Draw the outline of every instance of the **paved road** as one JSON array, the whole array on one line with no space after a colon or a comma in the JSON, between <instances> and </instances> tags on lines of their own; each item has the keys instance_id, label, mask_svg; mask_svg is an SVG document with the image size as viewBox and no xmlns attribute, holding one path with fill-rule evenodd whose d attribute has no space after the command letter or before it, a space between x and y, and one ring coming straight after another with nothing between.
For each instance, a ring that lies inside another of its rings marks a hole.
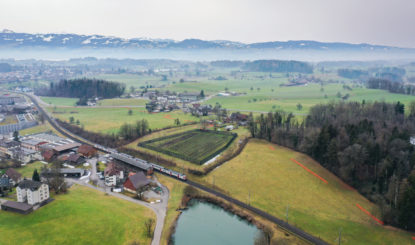
<instances>
[{"instance_id":1,"label":"paved road","mask_svg":"<svg viewBox=\"0 0 415 245\"><path fill-rule=\"evenodd\" d=\"M327 245L328 243L314 236L313 236L302 230L289 224L282 220L274 216L259 209L246 204L240 201L213 189L192 181L188 180L183 183L186 183L200 189L222 198L234 204L247 209L258 215L263 217L268 220L275 223L280 227L284 229L302 239L313 244L322 245ZM70 138L74 140L78 141L80 140L71 135L74 134L65 131L55 121L51 120L49 116L45 110L37 104L37 100L31 94L30 97L39 109L41 112L45 114L48 121L57 131ZM89 141L84 141L88 144L90 144ZM167 175L166 176L174 178L174 177ZM164 223L164 216L163 221Z\"/></svg>"}]
</instances>

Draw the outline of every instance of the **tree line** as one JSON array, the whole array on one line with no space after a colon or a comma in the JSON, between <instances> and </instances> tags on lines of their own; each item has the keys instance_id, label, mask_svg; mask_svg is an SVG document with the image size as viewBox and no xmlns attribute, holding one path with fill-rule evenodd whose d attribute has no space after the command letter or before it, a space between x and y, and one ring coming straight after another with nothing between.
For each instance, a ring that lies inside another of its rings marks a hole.
<instances>
[{"instance_id":1,"label":"tree line","mask_svg":"<svg viewBox=\"0 0 415 245\"><path fill-rule=\"evenodd\" d=\"M265 72L290 72L309 73L313 73L313 66L310 64L305 62L297 61L270 60L258 60L250 62L246 62L243 67L244 69L248 71Z\"/></svg>"},{"instance_id":2,"label":"tree line","mask_svg":"<svg viewBox=\"0 0 415 245\"><path fill-rule=\"evenodd\" d=\"M36 90L36 94L46 96L60 97L81 98L93 98L97 97L102 98L112 98L121 96L125 90L125 84L98 79L81 78L77 79L68 80L64 79L56 83L51 83L48 89L43 88Z\"/></svg>"},{"instance_id":3,"label":"tree line","mask_svg":"<svg viewBox=\"0 0 415 245\"><path fill-rule=\"evenodd\" d=\"M367 81L367 87L371 89L377 89L386 90L392 93L406 94L409 95L415 95L415 86L410 84L406 84L398 82L395 82L387 79L377 78L372 78Z\"/></svg>"},{"instance_id":4,"label":"tree line","mask_svg":"<svg viewBox=\"0 0 415 245\"><path fill-rule=\"evenodd\" d=\"M399 102L393 104L383 102L363 103L353 102L340 102L313 106L305 119L301 121L297 120L293 114L280 111L261 115L256 118L250 115L248 123L248 127L253 137L264 139L296 150L307 154L319 162L326 168L354 187L369 199L377 203L381 208L383 219L386 223L410 230L415 230L415 151L410 139L415 131L415 103L411 103L409 111L405 116L405 106Z\"/></svg>"}]
</instances>

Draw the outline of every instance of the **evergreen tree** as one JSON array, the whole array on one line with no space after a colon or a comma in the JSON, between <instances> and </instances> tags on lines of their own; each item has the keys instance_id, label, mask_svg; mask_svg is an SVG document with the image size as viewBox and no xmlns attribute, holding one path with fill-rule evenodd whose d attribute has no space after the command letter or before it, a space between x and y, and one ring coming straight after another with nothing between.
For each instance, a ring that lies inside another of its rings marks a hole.
<instances>
[{"instance_id":1,"label":"evergreen tree","mask_svg":"<svg viewBox=\"0 0 415 245\"><path fill-rule=\"evenodd\" d=\"M35 169L32 176L32 180L35 181L40 181L40 177L38 173L37 169Z\"/></svg>"}]
</instances>

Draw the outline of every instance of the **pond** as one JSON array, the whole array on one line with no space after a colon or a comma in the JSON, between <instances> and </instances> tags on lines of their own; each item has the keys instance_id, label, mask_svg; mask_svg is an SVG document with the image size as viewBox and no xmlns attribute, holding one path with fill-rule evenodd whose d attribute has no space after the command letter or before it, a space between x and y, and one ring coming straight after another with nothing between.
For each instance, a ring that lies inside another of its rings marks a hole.
<instances>
[{"instance_id":1,"label":"pond","mask_svg":"<svg viewBox=\"0 0 415 245\"><path fill-rule=\"evenodd\" d=\"M240 245L245 244L250 245L254 244L255 238L260 231L257 227L253 225L233 214L224 210L220 207L215 205L195 200L192 200L189 206L189 209L183 212L180 216L177 223L176 231L173 237L174 243L176 245L191 245L196 244L201 245L224 244L228 245L236 244Z\"/></svg>"}]
</instances>

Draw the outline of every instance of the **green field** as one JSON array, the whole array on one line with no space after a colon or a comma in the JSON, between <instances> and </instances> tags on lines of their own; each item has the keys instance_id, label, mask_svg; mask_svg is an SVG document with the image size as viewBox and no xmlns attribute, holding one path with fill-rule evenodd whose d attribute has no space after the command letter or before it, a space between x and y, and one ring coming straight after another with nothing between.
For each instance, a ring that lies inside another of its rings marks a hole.
<instances>
[{"instance_id":1,"label":"green field","mask_svg":"<svg viewBox=\"0 0 415 245\"><path fill-rule=\"evenodd\" d=\"M79 120L81 125L87 130L95 132L108 133L118 132L121 125L125 123L134 123L138 120L146 119L149 123L150 129L160 129L169 126L174 126L175 119L178 118L183 123L199 121L199 119L189 114L185 114L180 111L175 111L163 113L148 113L144 108L101 108L97 107L93 108L88 108L70 107L72 108L60 107L56 108L48 107L47 110L55 117L68 122L70 117L74 117L75 121ZM132 115L128 114L129 109L132 109Z\"/></svg>"},{"instance_id":2,"label":"green field","mask_svg":"<svg viewBox=\"0 0 415 245\"><path fill-rule=\"evenodd\" d=\"M75 106L75 105L78 100L77 98L73 98L55 97L40 97L42 101L43 101L47 104L51 106Z\"/></svg>"},{"instance_id":3,"label":"green field","mask_svg":"<svg viewBox=\"0 0 415 245\"><path fill-rule=\"evenodd\" d=\"M47 166L48 165L38 161L35 162L26 164L27 165L16 169L19 173L21 173L23 177L31 179L33 174L33 173L36 168L39 174L40 174L41 169L43 166Z\"/></svg>"},{"instance_id":4,"label":"green field","mask_svg":"<svg viewBox=\"0 0 415 245\"><path fill-rule=\"evenodd\" d=\"M329 84L324 86L324 91L320 91L321 86L317 84L309 84L308 86L292 87L277 87L274 92L268 91L250 91L245 95L237 96L221 97L217 96L205 102L205 104L210 104L214 105L218 102L223 107L232 110L255 111L266 112L278 110L282 110L299 114L306 114L312 106L322 103L327 103L333 101L338 101L343 100L337 97L338 92L343 95L349 94L349 101L356 101L360 102L364 99L366 102L373 101L378 101L395 102L399 101L407 105L411 102L415 100L414 96L399 94L395 94L382 90L377 90L362 88L355 88L351 91L343 89L343 85L339 84ZM301 111L297 107L298 103L302 105Z\"/></svg>"},{"instance_id":5,"label":"green field","mask_svg":"<svg viewBox=\"0 0 415 245\"><path fill-rule=\"evenodd\" d=\"M229 145L236 136L236 135L225 132L205 131L199 130L186 131L186 132L163 137L140 143L140 147L148 148L159 152L186 160L187 160L196 164L202 164L222 151Z\"/></svg>"},{"instance_id":6,"label":"green field","mask_svg":"<svg viewBox=\"0 0 415 245\"><path fill-rule=\"evenodd\" d=\"M141 244L150 244L150 239L145 236L144 221L149 218L155 218L155 215L148 209L133 203L118 199L88 188L76 185L71 188L68 194L54 196L54 201L28 215L22 215L4 211L0 211L0 244L29 244L99 244L128 244L133 241L137 241Z\"/></svg>"},{"instance_id":7,"label":"green field","mask_svg":"<svg viewBox=\"0 0 415 245\"><path fill-rule=\"evenodd\" d=\"M144 99L128 98L117 98L113 99L107 99L101 100L98 102L98 106L145 106L145 105L148 101Z\"/></svg>"},{"instance_id":8,"label":"green field","mask_svg":"<svg viewBox=\"0 0 415 245\"><path fill-rule=\"evenodd\" d=\"M411 244L411 234L398 229L380 225L356 206L358 204L376 216L380 218L380 211L378 207L363 197L356 191L350 189L339 179L310 158L300 153L259 140L251 140L240 155L215 170L203 179L204 183L211 184L214 180L215 186L232 196L240 200L285 220L288 206L288 222L330 243L335 243L340 229L342 230L342 244ZM292 159L297 160L327 181L328 185L292 161Z\"/></svg>"}]
</instances>

